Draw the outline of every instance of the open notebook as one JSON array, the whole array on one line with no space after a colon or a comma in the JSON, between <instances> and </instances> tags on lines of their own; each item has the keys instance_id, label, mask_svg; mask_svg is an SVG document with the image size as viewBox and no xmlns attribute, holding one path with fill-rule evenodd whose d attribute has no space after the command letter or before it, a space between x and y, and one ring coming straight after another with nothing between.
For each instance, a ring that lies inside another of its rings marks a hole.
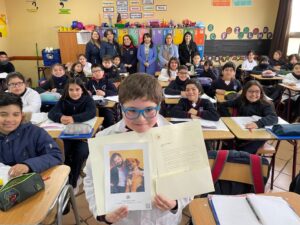
<instances>
[{"instance_id":1,"label":"open notebook","mask_svg":"<svg viewBox=\"0 0 300 225\"><path fill-rule=\"evenodd\" d=\"M249 123L258 121L258 120L262 118L260 116L252 115L254 116L244 117L231 117L241 128L246 130L245 125ZM288 122L279 117L278 118L278 123L276 124L288 124ZM270 129L274 126L267 126L264 128L268 128Z\"/></svg>"},{"instance_id":2,"label":"open notebook","mask_svg":"<svg viewBox=\"0 0 300 225\"><path fill-rule=\"evenodd\" d=\"M243 196L235 196L213 195L209 196L208 198L216 223L216 224L227 225L294 225L300 225L300 218L293 210L285 200L280 197L250 194Z\"/></svg>"},{"instance_id":3,"label":"open notebook","mask_svg":"<svg viewBox=\"0 0 300 225\"><path fill-rule=\"evenodd\" d=\"M213 130L226 131L230 131L221 119L218 121L213 121L201 119L197 119L183 118L170 118L170 122L173 123L178 123L192 121L199 121L203 130Z\"/></svg>"}]
</instances>

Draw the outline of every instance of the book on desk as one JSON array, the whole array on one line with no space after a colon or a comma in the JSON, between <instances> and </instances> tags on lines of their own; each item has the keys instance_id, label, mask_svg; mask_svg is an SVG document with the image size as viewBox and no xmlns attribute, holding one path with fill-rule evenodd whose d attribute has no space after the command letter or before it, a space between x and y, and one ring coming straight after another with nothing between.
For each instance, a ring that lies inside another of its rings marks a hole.
<instances>
[{"instance_id":1,"label":"book on desk","mask_svg":"<svg viewBox=\"0 0 300 225\"><path fill-rule=\"evenodd\" d=\"M287 224L292 225L300 225L300 218L283 198L279 197L258 195L252 194L240 196L211 195L208 197L208 201L215 219L216 224L227 225L283 225Z\"/></svg>"}]
</instances>

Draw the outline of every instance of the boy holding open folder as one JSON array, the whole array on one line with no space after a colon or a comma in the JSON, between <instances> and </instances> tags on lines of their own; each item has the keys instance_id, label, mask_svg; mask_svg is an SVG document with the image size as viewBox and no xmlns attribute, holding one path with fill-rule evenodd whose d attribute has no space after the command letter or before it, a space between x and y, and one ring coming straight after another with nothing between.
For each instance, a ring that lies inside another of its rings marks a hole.
<instances>
[{"instance_id":1,"label":"boy holding open folder","mask_svg":"<svg viewBox=\"0 0 300 225\"><path fill-rule=\"evenodd\" d=\"M120 86L119 93L119 99L123 114L123 119L116 124L102 131L97 135L108 135L130 131L135 131L138 133L148 132L152 127L168 125L169 123L162 117L158 114L162 97L162 90L158 82L154 77L144 74L138 74L134 74L126 78ZM182 209L190 202L191 198L185 198L176 200L172 200L160 195L156 195L153 200L152 210L138 211L131 211L129 212L126 206L121 207L105 215L97 215L96 210L97 212L92 171L90 159L88 159L85 170L86 176L84 180L84 187L89 207L96 219L107 224L129 225L138 224L155 224L159 225L168 224L179 224L181 219Z\"/></svg>"}]
</instances>

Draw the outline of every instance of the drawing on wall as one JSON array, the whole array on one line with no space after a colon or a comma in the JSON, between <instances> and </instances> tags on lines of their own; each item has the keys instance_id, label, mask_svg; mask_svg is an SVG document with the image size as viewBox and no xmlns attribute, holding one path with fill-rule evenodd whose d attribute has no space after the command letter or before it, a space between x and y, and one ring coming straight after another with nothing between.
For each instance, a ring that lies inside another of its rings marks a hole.
<instances>
[{"instance_id":1,"label":"drawing on wall","mask_svg":"<svg viewBox=\"0 0 300 225\"><path fill-rule=\"evenodd\" d=\"M5 14L1 14L0 17L0 38L7 37L7 27L6 16Z\"/></svg>"},{"instance_id":2,"label":"drawing on wall","mask_svg":"<svg viewBox=\"0 0 300 225\"><path fill-rule=\"evenodd\" d=\"M214 27L214 25L213 24L209 24L207 27L208 31L211 31L209 32L213 31Z\"/></svg>"},{"instance_id":3,"label":"drawing on wall","mask_svg":"<svg viewBox=\"0 0 300 225\"><path fill-rule=\"evenodd\" d=\"M252 6L252 0L233 0L233 6L239 6L237 7L246 6Z\"/></svg>"},{"instance_id":4,"label":"drawing on wall","mask_svg":"<svg viewBox=\"0 0 300 225\"><path fill-rule=\"evenodd\" d=\"M212 6L230 6L230 4L231 0L212 0Z\"/></svg>"},{"instance_id":5,"label":"drawing on wall","mask_svg":"<svg viewBox=\"0 0 300 225\"><path fill-rule=\"evenodd\" d=\"M29 8L25 9L29 12L33 12L31 13L37 12L39 8L37 2L37 0L26 0L26 2L30 3L30 4Z\"/></svg>"},{"instance_id":6,"label":"drawing on wall","mask_svg":"<svg viewBox=\"0 0 300 225\"><path fill-rule=\"evenodd\" d=\"M65 8L65 3L69 0L59 0L59 4L60 8L59 10L59 14L71 14L71 9Z\"/></svg>"}]
</instances>

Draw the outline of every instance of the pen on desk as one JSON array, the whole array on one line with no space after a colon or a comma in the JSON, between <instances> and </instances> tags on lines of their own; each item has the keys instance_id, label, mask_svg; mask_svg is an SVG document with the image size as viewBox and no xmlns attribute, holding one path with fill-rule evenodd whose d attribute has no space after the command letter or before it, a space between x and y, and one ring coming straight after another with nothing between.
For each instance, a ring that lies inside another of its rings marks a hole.
<instances>
[{"instance_id":1,"label":"pen on desk","mask_svg":"<svg viewBox=\"0 0 300 225\"><path fill-rule=\"evenodd\" d=\"M260 225L261 223L262 225L262 222L255 210L252 203L251 202L247 196L245 197L247 202L248 202L248 204L250 207L252 211L257 219Z\"/></svg>"}]
</instances>

